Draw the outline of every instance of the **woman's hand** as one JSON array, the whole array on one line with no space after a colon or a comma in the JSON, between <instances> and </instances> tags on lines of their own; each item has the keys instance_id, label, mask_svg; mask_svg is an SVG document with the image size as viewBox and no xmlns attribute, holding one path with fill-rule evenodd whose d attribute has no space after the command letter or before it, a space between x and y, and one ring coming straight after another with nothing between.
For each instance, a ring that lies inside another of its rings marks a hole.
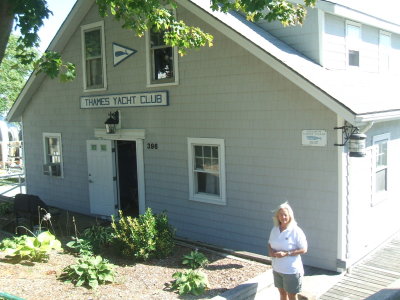
<instances>
[{"instance_id":1,"label":"woman's hand","mask_svg":"<svg viewBox=\"0 0 400 300\"><path fill-rule=\"evenodd\" d=\"M278 251L274 253L274 257L280 258L288 256L288 252L284 251Z\"/></svg>"}]
</instances>

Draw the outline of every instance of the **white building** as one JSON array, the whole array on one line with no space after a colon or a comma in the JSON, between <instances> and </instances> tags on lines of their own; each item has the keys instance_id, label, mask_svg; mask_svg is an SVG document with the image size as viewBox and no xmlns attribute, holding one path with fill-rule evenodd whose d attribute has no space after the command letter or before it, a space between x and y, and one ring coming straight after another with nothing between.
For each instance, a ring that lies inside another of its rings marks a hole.
<instances>
[{"instance_id":1,"label":"white building","mask_svg":"<svg viewBox=\"0 0 400 300\"><path fill-rule=\"evenodd\" d=\"M214 35L214 47L192 51L180 58L175 49L163 45L155 34L139 39L110 18L101 19L94 0L79 0L49 47L61 52L65 59L77 64L77 80L63 84L40 75L32 76L9 113L8 120L23 122L27 192L39 195L47 204L83 213L108 216L120 209L143 212L147 206L158 212L166 210L179 236L230 248L266 254L267 239L272 223L272 210L287 199L293 207L299 223L309 239L309 252L303 257L306 264L333 270L348 268L400 229L399 211L400 139L400 102L398 90L400 54L400 25L327 1L319 1L302 27L286 28L270 23L252 24L236 13L224 14L211 11L204 0L178 0L177 16L193 25L197 25ZM349 130L357 128L366 134L366 156L351 158L347 146L334 146L342 143L342 126ZM109 113L119 111L119 127L115 134L106 134L104 125ZM96 44L95 51L87 48L88 41Z\"/></svg>"}]
</instances>

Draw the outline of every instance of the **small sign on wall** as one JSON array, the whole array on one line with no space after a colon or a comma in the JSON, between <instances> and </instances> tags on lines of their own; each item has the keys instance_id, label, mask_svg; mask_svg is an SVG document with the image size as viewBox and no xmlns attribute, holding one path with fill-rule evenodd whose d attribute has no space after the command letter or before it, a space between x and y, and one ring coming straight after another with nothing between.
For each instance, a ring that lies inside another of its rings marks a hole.
<instances>
[{"instance_id":1,"label":"small sign on wall","mask_svg":"<svg viewBox=\"0 0 400 300\"><path fill-rule=\"evenodd\" d=\"M302 130L302 145L305 146L316 146L323 147L327 145L327 134L326 130Z\"/></svg>"}]
</instances>

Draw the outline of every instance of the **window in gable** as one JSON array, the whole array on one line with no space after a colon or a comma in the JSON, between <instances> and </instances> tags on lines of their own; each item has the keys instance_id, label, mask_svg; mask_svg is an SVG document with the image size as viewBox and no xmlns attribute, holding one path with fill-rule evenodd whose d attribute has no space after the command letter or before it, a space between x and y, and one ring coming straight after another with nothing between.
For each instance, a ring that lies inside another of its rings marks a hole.
<instances>
[{"instance_id":1,"label":"window in gable","mask_svg":"<svg viewBox=\"0 0 400 300\"><path fill-rule=\"evenodd\" d=\"M147 56L147 86L160 85L165 85L178 84L178 61L177 48L166 45L164 41L164 32L154 31L156 30L150 30L146 36Z\"/></svg>"},{"instance_id":2,"label":"window in gable","mask_svg":"<svg viewBox=\"0 0 400 300\"><path fill-rule=\"evenodd\" d=\"M360 61L361 39L361 26L358 24L351 22L347 21L346 24L346 37L347 65L351 67L359 67L360 65Z\"/></svg>"},{"instance_id":3,"label":"window in gable","mask_svg":"<svg viewBox=\"0 0 400 300\"><path fill-rule=\"evenodd\" d=\"M391 42L391 34L387 32L381 31L380 30L379 39L379 71L381 72L385 72L389 71L390 66L390 62Z\"/></svg>"},{"instance_id":4,"label":"window in gable","mask_svg":"<svg viewBox=\"0 0 400 300\"><path fill-rule=\"evenodd\" d=\"M94 23L82 26L83 70L84 89L85 91L102 90L106 89L107 85L106 76L105 47L104 38L104 21Z\"/></svg>"}]
</instances>

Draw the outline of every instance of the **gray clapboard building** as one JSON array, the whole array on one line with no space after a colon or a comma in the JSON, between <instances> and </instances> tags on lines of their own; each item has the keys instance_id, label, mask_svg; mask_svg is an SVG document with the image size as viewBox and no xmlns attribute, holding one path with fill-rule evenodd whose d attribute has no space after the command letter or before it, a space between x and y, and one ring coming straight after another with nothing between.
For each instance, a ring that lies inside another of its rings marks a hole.
<instances>
[{"instance_id":1,"label":"gray clapboard building","mask_svg":"<svg viewBox=\"0 0 400 300\"><path fill-rule=\"evenodd\" d=\"M292 205L299 223L308 237L310 251L303 257L306 264L332 270L347 268L370 252L399 229L400 127L400 99L398 91L400 58L400 25L330 1L319 1L316 8L310 9L305 25L288 29L274 23L253 24L237 13L225 14L211 11L206 0L178 0L177 16L213 34L215 46L191 51L185 56L178 56L176 49L164 45L161 34L150 32L143 38L136 37L111 18L101 18L94 0L79 0L48 48L62 53L64 59L77 65L77 78L73 82L61 83L41 75L32 75L6 118L11 121L22 121L27 185L27 193L39 195L47 204L86 214L109 216L121 209L129 213L143 213L148 206L156 212L167 211L171 222L177 229L177 236L229 248L266 254L266 244L272 224L272 209L286 200ZM348 136L356 129L366 135L365 156L357 157L350 156ZM115 133L106 133L105 120L117 123Z\"/></svg>"}]
</instances>

